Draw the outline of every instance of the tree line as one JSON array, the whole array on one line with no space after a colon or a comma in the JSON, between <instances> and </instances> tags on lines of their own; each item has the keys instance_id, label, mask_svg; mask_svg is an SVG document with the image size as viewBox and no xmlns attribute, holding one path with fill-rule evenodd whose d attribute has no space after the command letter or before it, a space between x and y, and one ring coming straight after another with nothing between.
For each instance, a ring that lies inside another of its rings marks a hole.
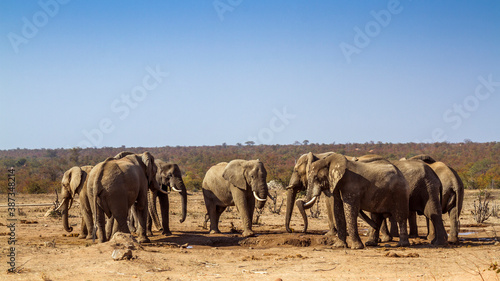
<instances>
[{"instance_id":1,"label":"tree line","mask_svg":"<svg viewBox=\"0 0 500 281\"><path fill-rule=\"evenodd\" d=\"M202 181L206 171L214 164L235 159L260 159L265 165L268 175L268 181L273 180L283 183L286 187L289 181L295 162L302 154L310 152L317 153L331 151L351 156L360 156L368 154L378 154L390 160L396 160L404 157L408 158L420 154L428 154L438 161L442 161L455 169L463 180L465 187L469 189L500 188L500 142L476 143L471 142L457 143L411 143L399 144L376 142L336 144L312 144L307 141L297 142L292 145L258 145L248 144L209 146L185 147L180 146L150 147L89 148L55 149L24 149L0 150L0 166L4 172L0 172L0 193L6 193L8 185L7 180L7 169L13 166L16 170L17 193L53 193L55 189L60 189L60 181L64 172L74 166L94 165L122 151L130 151L135 153L150 152L157 158L169 162L178 163L183 173L184 182L189 190L194 191L201 189Z\"/></svg>"}]
</instances>

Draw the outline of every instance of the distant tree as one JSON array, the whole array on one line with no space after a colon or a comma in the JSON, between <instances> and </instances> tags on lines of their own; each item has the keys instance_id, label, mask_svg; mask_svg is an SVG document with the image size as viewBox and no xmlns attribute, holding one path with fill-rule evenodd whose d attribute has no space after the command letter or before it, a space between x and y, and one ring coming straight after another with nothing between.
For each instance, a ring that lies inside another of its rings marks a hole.
<instances>
[{"instance_id":1,"label":"distant tree","mask_svg":"<svg viewBox=\"0 0 500 281\"><path fill-rule=\"evenodd\" d=\"M241 147L243 145L240 143L235 144L239 147Z\"/></svg>"},{"instance_id":2,"label":"distant tree","mask_svg":"<svg viewBox=\"0 0 500 281\"><path fill-rule=\"evenodd\" d=\"M248 141L244 143L248 146L252 146L256 143L253 141Z\"/></svg>"},{"instance_id":3,"label":"distant tree","mask_svg":"<svg viewBox=\"0 0 500 281\"><path fill-rule=\"evenodd\" d=\"M309 140L305 140L301 143L303 143L303 145L308 145L309 144Z\"/></svg>"},{"instance_id":4,"label":"distant tree","mask_svg":"<svg viewBox=\"0 0 500 281\"><path fill-rule=\"evenodd\" d=\"M298 141L296 141L292 144L295 145L300 145L302 144Z\"/></svg>"}]
</instances>

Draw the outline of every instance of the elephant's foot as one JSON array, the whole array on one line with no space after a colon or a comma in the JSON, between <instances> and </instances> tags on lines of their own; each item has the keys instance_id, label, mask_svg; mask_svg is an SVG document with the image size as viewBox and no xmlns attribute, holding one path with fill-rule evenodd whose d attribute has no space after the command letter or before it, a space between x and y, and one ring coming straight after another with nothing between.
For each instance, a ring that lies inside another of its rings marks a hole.
<instances>
[{"instance_id":1,"label":"elephant's foot","mask_svg":"<svg viewBox=\"0 0 500 281\"><path fill-rule=\"evenodd\" d=\"M337 236L337 231L335 230L329 230L326 234L325 232L325 236Z\"/></svg>"},{"instance_id":2,"label":"elephant's foot","mask_svg":"<svg viewBox=\"0 0 500 281\"><path fill-rule=\"evenodd\" d=\"M397 245L397 247L406 247L410 246L410 244L408 240L404 241L399 241Z\"/></svg>"},{"instance_id":3,"label":"elephant's foot","mask_svg":"<svg viewBox=\"0 0 500 281\"><path fill-rule=\"evenodd\" d=\"M251 230L245 230L242 234L243 237L250 237L255 236L254 232Z\"/></svg>"},{"instance_id":4,"label":"elephant's foot","mask_svg":"<svg viewBox=\"0 0 500 281\"><path fill-rule=\"evenodd\" d=\"M337 239L337 240L333 245L333 247L340 248L345 248L347 247L347 243L346 242L339 239Z\"/></svg>"},{"instance_id":5,"label":"elephant's foot","mask_svg":"<svg viewBox=\"0 0 500 281\"><path fill-rule=\"evenodd\" d=\"M453 244L459 244L459 240L458 236L452 236L450 235L448 239L448 243Z\"/></svg>"},{"instance_id":6,"label":"elephant's foot","mask_svg":"<svg viewBox=\"0 0 500 281\"><path fill-rule=\"evenodd\" d=\"M377 241L373 240L369 240L365 242L365 245L368 246L378 246L378 245Z\"/></svg>"},{"instance_id":7,"label":"elephant's foot","mask_svg":"<svg viewBox=\"0 0 500 281\"><path fill-rule=\"evenodd\" d=\"M353 241L351 244L351 249L363 249L364 247L363 243L360 241Z\"/></svg>"},{"instance_id":8,"label":"elephant's foot","mask_svg":"<svg viewBox=\"0 0 500 281\"><path fill-rule=\"evenodd\" d=\"M137 241L140 243L149 243L151 242L149 238L145 236L142 236L138 237Z\"/></svg>"},{"instance_id":9,"label":"elephant's foot","mask_svg":"<svg viewBox=\"0 0 500 281\"><path fill-rule=\"evenodd\" d=\"M431 245L432 244L436 246L443 246L447 245L447 241L443 239L435 239L431 241Z\"/></svg>"},{"instance_id":10,"label":"elephant's foot","mask_svg":"<svg viewBox=\"0 0 500 281\"><path fill-rule=\"evenodd\" d=\"M78 239L87 239L85 238L89 235L81 233L80 233L78 237Z\"/></svg>"},{"instance_id":11,"label":"elephant's foot","mask_svg":"<svg viewBox=\"0 0 500 281\"><path fill-rule=\"evenodd\" d=\"M209 234L220 234L221 233L218 229L216 230L210 230Z\"/></svg>"},{"instance_id":12,"label":"elephant's foot","mask_svg":"<svg viewBox=\"0 0 500 281\"><path fill-rule=\"evenodd\" d=\"M148 236L153 236L153 235L152 231L150 231L148 230L146 234Z\"/></svg>"},{"instance_id":13,"label":"elephant's foot","mask_svg":"<svg viewBox=\"0 0 500 281\"><path fill-rule=\"evenodd\" d=\"M393 240L393 237L389 235L382 235L381 240L380 238L380 242L385 243L385 242L389 242Z\"/></svg>"},{"instance_id":14,"label":"elephant's foot","mask_svg":"<svg viewBox=\"0 0 500 281\"><path fill-rule=\"evenodd\" d=\"M173 235L172 234L172 232L168 230L163 230L162 233L162 235L169 236Z\"/></svg>"}]
</instances>

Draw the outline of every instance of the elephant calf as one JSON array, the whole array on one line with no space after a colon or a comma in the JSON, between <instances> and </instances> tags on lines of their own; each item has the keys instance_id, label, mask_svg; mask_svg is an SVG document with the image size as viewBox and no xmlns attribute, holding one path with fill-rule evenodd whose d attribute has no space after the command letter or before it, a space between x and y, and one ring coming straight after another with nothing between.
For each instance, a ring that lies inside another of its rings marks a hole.
<instances>
[{"instance_id":1,"label":"elephant calf","mask_svg":"<svg viewBox=\"0 0 500 281\"><path fill-rule=\"evenodd\" d=\"M252 225L252 221L255 204L255 200L257 200L257 207L260 209L264 207L268 194L268 188L266 179L267 173L263 163L259 160L234 160L228 163L224 162L213 166L208 170L203 181L202 186L204 199L210 221L210 233L220 233L218 226L220 216L228 206L236 206L242 219L243 225L243 237L253 236Z\"/></svg>"}]
</instances>

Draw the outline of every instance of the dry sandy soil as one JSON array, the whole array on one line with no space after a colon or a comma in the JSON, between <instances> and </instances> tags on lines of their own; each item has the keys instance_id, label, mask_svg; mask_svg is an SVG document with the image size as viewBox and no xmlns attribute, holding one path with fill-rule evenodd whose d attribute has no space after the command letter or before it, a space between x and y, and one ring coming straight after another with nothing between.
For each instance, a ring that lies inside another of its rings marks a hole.
<instances>
[{"instance_id":1,"label":"dry sandy soil","mask_svg":"<svg viewBox=\"0 0 500 281\"><path fill-rule=\"evenodd\" d=\"M492 216L484 224L478 225L473 219L471 213L477 192L467 192L461 220L461 243L457 246L433 247L423 236L409 241L413 244L406 248L398 248L395 241L359 250L332 248L332 239L322 235L327 228L325 207L320 200L320 217L309 221L310 234L286 233L284 226L284 205L280 215L271 213L267 206L260 218L260 224L253 227L257 237L243 238L236 232L242 228L236 209L222 215L220 224L223 235L209 235L202 227L205 210L202 195L199 191L188 198L188 218L183 224L179 223L180 199L174 194L171 198L171 229L174 235L166 237L155 231L150 244L143 244L133 251L131 260L114 261L111 256L114 246L112 242L99 244L73 237L63 230L61 218L43 216L50 207L22 207L17 217L18 221L16 230L17 244L16 264L18 273L7 274L8 235L6 225L6 208L0 209L1 220L2 260L1 280L280 280L371 280L500 280L500 274L496 272L496 264L500 262L500 247L499 243L500 219ZM17 195L17 204L51 202L56 199L54 195ZM70 221L76 234L79 230L80 218L77 201L70 213ZM298 231L304 227L296 209L292 221L292 227ZM419 218L419 235L426 233L423 219ZM489 207L500 204L500 193L496 192L496 197ZM361 234L366 233L367 226L359 221ZM4 194L0 199L0 204L5 205L7 200ZM444 220L447 229L449 225L447 215ZM280 193L278 203L283 198Z\"/></svg>"}]
</instances>

